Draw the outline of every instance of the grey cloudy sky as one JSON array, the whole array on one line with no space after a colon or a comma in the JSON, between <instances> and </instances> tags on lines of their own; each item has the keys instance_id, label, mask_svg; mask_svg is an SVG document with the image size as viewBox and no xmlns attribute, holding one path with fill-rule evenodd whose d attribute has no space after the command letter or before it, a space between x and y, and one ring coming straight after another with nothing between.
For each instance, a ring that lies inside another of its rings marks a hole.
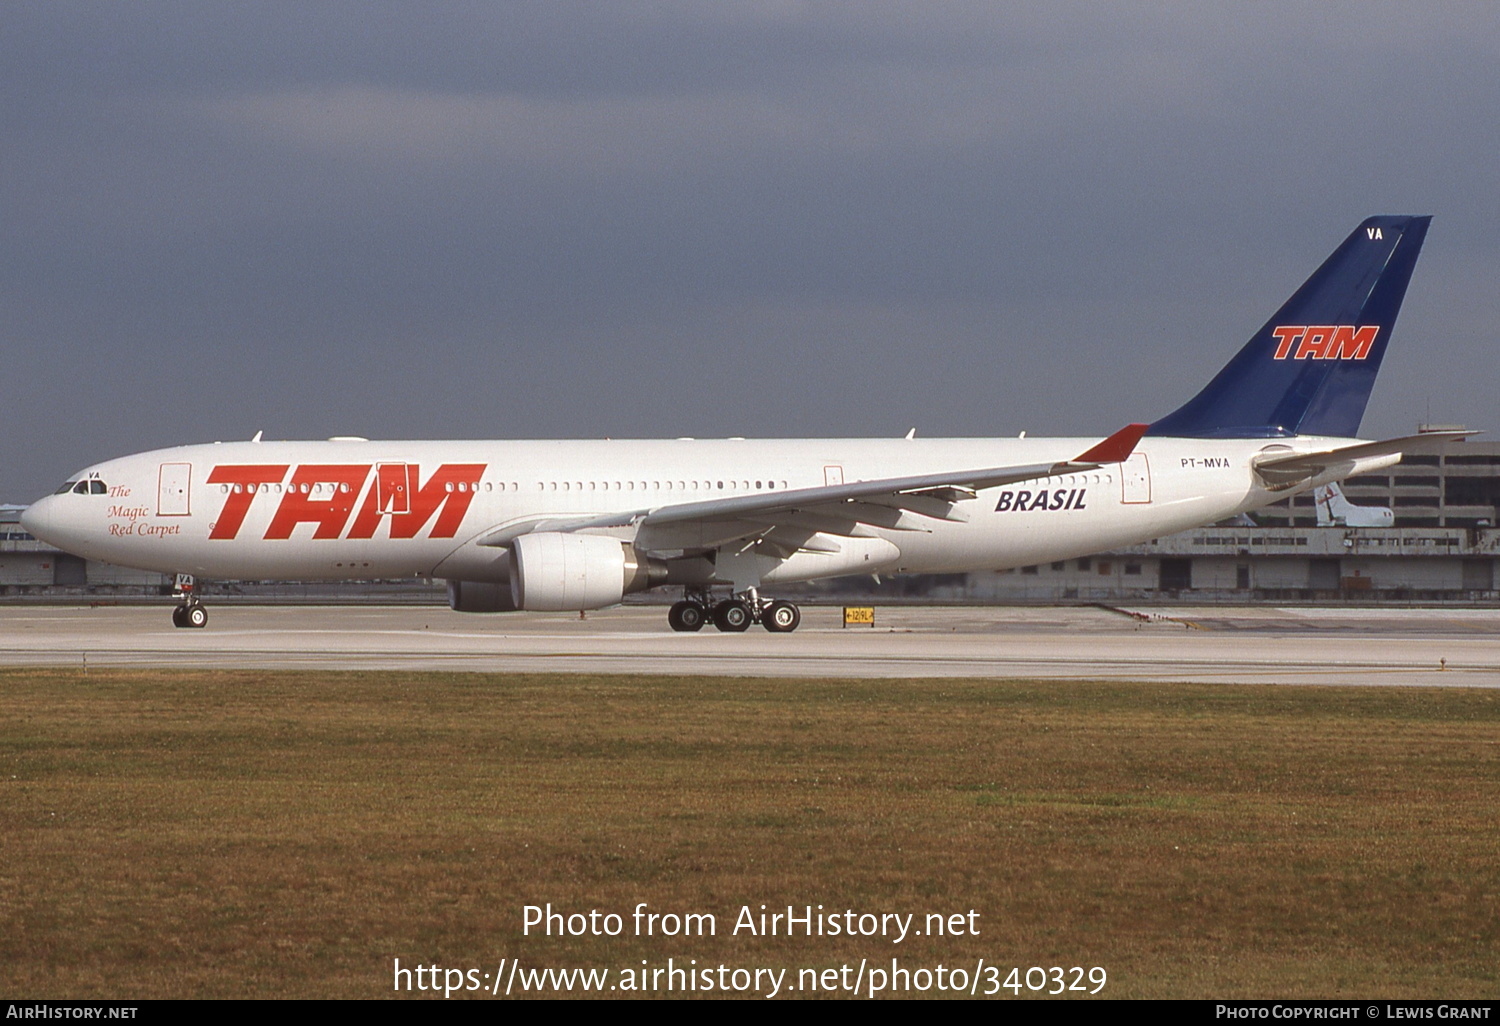
<instances>
[{"instance_id":1,"label":"grey cloudy sky","mask_svg":"<svg viewBox=\"0 0 1500 1026\"><path fill-rule=\"evenodd\" d=\"M1436 217L1363 430L1402 433L1427 416L1500 431L1495 326L1500 320L1500 4L1094 4L703 2L70 4L51 0L0 6L0 397L6 413L0 500L31 501L87 462L181 442L250 437L489 437L879 435L1099 434L1168 412L1198 388L1365 215L1430 212Z\"/></svg>"}]
</instances>

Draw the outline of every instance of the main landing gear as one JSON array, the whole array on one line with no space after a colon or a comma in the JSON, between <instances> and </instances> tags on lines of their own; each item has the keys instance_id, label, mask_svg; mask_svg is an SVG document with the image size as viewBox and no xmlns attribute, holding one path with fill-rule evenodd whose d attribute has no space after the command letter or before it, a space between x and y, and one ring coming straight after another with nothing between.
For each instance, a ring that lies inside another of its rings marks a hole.
<instances>
[{"instance_id":1,"label":"main landing gear","mask_svg":"<svg viewBox=\"0 0 1500 1026\"><path fill-rule=\"evenodd\" d=\"M178 628L204 628L209 618L206 609L195 595L195 580L192 575L178 574L175 580L174 590L181 600L180 604L174 608L172 615L173 625Z\"/></svg>"},{"instance_id":2,"label":"main landing gear","mask_svg":"<svg viewBox=\"0 0 1500 1026\"><path fill-rule=\"evenodd\" d=\"M795 630L800 623L800 609L794 604L787 601L762 599L754 590L724 600L714 604L706 590L689 590L687 597L671 606L667 620L674 631L695 632L711 621L719 631L733 633L744 632L754 623L758 623L771 633L788 633Z\"/></svg>"}]
</instances>

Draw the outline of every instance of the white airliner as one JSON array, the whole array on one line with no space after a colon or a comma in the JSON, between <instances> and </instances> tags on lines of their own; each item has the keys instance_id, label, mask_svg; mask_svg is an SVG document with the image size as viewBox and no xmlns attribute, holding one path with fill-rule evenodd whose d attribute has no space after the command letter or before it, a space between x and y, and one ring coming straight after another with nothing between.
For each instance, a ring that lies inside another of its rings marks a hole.
<instances>
[{"instance_id":1,"label":"white airliner","mask_svg":"<svg viewBox=\"0 0 1500 1026\"><path fill-rule=\"evenodd\" d=\"M675 630L743 631L756 621L772 632L791 632L801 620L797 606L763 596L764 587L841 575L946 572L1008 568L1090 554L1234 516L1330 481L1396 464L1402 453L1465 435L1455 431L1366 443L1355 437L1430 218L1385 215L1365 220L1197 397L1152 425L1133 424L1107 438L507 441L260 441L190 445L111 460L86 468L23 514L26 531L78 556L179 575L186 587L172 618L178 626L202 627L208 619L191 579L354 579L416 575L447 580L451 607L459 611L582 610L615 605L624 595L663 585L684 589L667 618Z\"/></svg>"}]
</instances>

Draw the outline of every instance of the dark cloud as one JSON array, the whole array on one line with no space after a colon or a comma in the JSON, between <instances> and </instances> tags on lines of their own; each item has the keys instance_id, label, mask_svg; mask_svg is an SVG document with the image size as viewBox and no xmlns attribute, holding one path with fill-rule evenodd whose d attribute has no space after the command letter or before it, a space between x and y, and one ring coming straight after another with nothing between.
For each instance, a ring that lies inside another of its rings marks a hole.
<instances>
[{"instance_id":1,"label":"dark cloud","mask_svg":"<svg viewBox=\"0 0 1500 1026\"><path fill-rule=\"evenodd\" d=\"M1401 432L1422 416L1498 427L1491 377L1499 212L1493 175L1500 14L1482 5L1050 6L1034 12L979 4L12 4L8 4L0 13L0 204L6 212L0 290L11 445L0 471L0 499L27 500L79 465L132 450L265 430L270 437L878 434L1097 433L1169 410L1194 391L1360 219L1375 212L1437 215L1365 430Z\"/></svg>"}]
</instances>

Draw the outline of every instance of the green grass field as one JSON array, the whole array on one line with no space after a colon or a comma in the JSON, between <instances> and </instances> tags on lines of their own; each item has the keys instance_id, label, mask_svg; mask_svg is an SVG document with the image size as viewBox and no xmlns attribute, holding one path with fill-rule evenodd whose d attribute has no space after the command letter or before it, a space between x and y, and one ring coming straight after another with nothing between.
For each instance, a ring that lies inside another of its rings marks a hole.
<instances>
[{"instance_id":1,"label":"green grass field","mask_svg":"<svg viewBox=\"0 0 1500 1026\"><path fill-rule=\"evenodd\" d=\"M0 672L0 985L6 997L383 997L393 993L393 962L494 972L503 957L534 967L701 965L791 970L869 964L1105 967L1110 997L1494 997L1500 993L1500 695L1483 690L1232 687L953 680L856 681L369 673L10 671ZM890 939L731 935L741 905L917 914L979 911L979 936ZM522 937L522 906L548 903L565 912L619 912L627 927L620 937ZM654 912L714 912L716 937L633 937L628 914L642 901Z\"/></svg>"}]
</instances>

